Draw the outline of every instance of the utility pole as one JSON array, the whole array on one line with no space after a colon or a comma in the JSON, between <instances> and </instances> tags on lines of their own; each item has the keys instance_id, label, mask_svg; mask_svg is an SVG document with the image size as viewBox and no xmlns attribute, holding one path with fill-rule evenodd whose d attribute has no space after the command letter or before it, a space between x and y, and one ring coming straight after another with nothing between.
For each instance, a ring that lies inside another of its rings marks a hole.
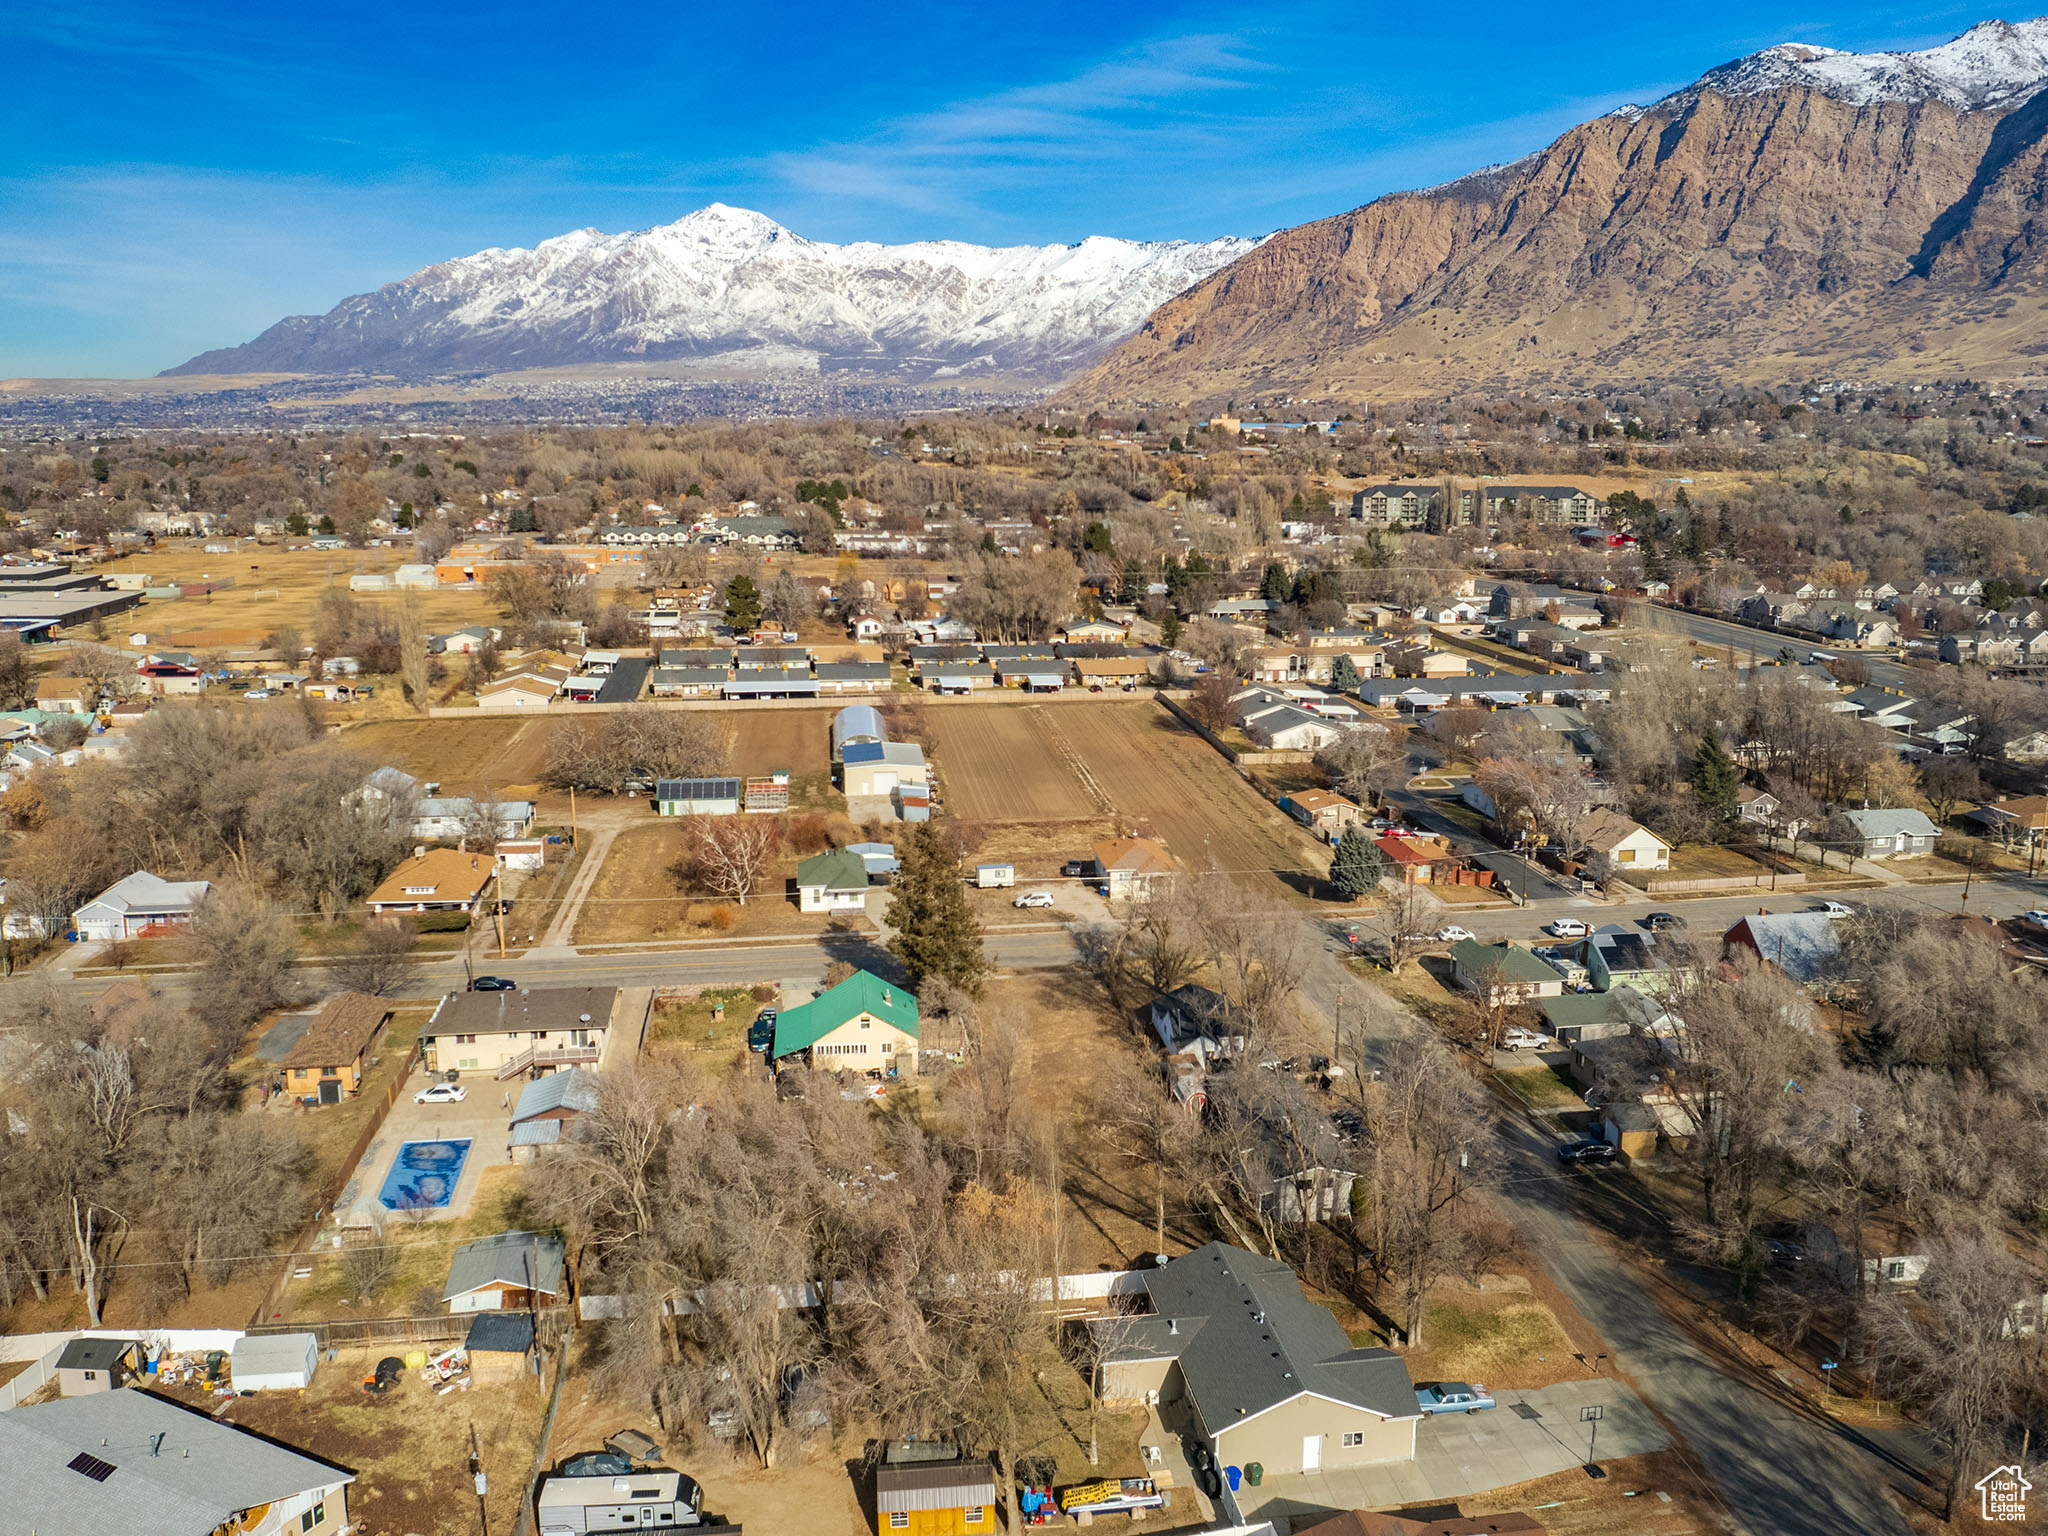
<instances>
[{"instance_id":1,"label":"utility pole","mask_svg":"<svg viewBox=\"0 0 2048 1536\"><path fill-rule=\"evenodd\" d=\"M578 845L576 799L575 787L571 784L570 791L570 800L572 839L572 852Z\"/></svg>"},{"instance_id":2,"label":"utility pole","mask_svg":"<svg viewBox=\"0 0 2048 1536\"><path fill-rule=\"evenodd\" d=\"M490 1536L486 1498L487 1490L487 1477L481 1466L480 1445L473 1419L470 1425L472 1447L469 1459L469 1467L473 1477L478 1504L479 1519L482 1536Z\"/></svg>"}]
</instances>

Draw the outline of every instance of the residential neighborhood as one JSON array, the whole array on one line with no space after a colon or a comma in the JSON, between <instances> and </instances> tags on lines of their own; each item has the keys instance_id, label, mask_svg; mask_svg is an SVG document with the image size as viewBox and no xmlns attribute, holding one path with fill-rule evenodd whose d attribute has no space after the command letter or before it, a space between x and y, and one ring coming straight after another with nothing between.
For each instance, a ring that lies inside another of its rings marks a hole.
<instances>
[{"instance_id":1,"label":"residential neighborhood","mask_svg":"<svg viewBox=\"0 0 2048 1536\"><path fill-rule=\"evenodd\" d=\"M2048 1159L2030 1094L2048 1017L2048 720L2026 657L2047 605L2017 554L1897 570L1837 510L1767 559L1761 447L1707 470L1587 405L1501 411L1528 451L1490 470L1449 421L1114 420L1063 438L1049 416L717 429L615 462L595 437L381 436L338 520L55 538L0 557L23 602L133 599L108 613L32 615L0 736L8 1192L0 1197L0 1434L17 1443L26 1531L217 1530L1006 1530L1125 1517L1141 1532L1936 1530L1996 1458L2027 1458L2046 1298L2029 1195ZM788 474L760 443L799 444L832 472ZM1946 1406L1967 1388L1990 1405L1967 1434ZM1774 1461L1730 1427L1770 1424Z\"/></svg>"}]
</instances>

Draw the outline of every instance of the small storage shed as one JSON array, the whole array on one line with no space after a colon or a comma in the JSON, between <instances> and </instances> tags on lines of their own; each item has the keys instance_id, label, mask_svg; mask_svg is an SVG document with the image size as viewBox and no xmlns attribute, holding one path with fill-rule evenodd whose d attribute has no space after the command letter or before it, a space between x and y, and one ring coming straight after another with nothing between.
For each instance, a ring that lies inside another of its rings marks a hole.
<instances>
[{"instance_id":1,"label":"small storage shed","mask_svg":"<svg viewBox=\"0 0 2048 1536\"><path fill-rule=\"evenodd\" d=\"M236 1391L295 1390L309 1387L316 1372L319 1348L316 1335L307 1331L287 1334L246 1335L235 1341L230 1350L231 1383Z\"/></svg>"},{"instance_id":2,"label":"small storage shed","mask_svg":"<svg viewBox=\"0 0 2048 1536\"><path fill-rule=\"evenodd\" d=\"M529 1361L535 1344L534 1320L529 1313L487 1312L478 1314L470 1326L465 1343L471 1375L479 1383L518 1383L530 1373Z\"/></svg>"},{"instance_id":3,"label":"small storage shed","mask_svg":"<svg viewBox=\"0 0 2048 1536\"><path fill-rule=\"evenodd\" d=\"M80 1337L70 1341L59 1356L55 1371L60 1396L68 1398L111 1391L129 1381L139 1370L140 1346L136 1339Z\"/></svg>"},{"instance_id":4,"label":"small storage shed","mask_svg":"<svg viewBox=\"0 0 2048 1536\"><path fill-rule=\"evenodd\" d=\"M996 1487L990 1464L985 1460L885 1462L877 1471L876 1500L878 1536L904 1530L916 1536L973 1536L996 1531Z\"/></svg>"}]
</instances>

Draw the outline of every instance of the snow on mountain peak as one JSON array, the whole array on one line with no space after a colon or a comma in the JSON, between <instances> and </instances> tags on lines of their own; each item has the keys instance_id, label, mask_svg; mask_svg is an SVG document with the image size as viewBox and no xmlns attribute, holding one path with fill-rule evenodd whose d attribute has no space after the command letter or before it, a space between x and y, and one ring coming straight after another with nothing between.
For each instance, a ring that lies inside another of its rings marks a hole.
<instances>
[{"instance_id":1,"label":"snow on mountain peak","mask_svg":"<svg viewBox=\"0 0 2048 1536\"><path fill-rule=\"evenodd\" d=\"M1139 326L1158 305L1253 248L1255 240L1136 242L1094 235L1074 245L986 247L951 241L835 244L806 240L759 212L713 203L669 224L623 235L583 229L544 240L529 249L492 249L432 265L378 291L345 300L327 315L283 321L246 346L207 356L208 365L231 371L277 367L300 371L493 369L607 361L761 356L763 348L814 355L832 366L922 373L970 367L1054 375L1090 360Z\"/></svg>"},{"instance_id":2,"label":"snow on mountain peak","mask_svg":"<svg viewBox=\"0 0 2048 1536\"><path fill-rule=\"evenodd\" d=\"M2008 106L2048 84L2048 17L2013 23L1988 19L1941 45L1914 51L1858 53L1799 43L1779 44L1718 67L1668 101L1677 104L1695 99L1703 90L1737 98L1784 88L1806 87L1859 107L1890 101L1940 101L1961 112Z\"/></svg>"}]
</instances>

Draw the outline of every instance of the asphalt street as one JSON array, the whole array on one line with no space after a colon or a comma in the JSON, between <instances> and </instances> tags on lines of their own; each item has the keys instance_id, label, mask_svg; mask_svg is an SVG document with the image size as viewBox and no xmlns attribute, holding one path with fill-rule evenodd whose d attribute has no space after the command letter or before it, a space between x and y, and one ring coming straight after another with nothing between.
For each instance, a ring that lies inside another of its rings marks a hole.
<instances>
[{"instance_id":1,"label":"asphalt street","mask_svg":"<svg viewBox=\"0 0 2048 1536\"><path fill-rule=\"evenodd\" d=\"M1734 648L1738 665L1746 665L1752 656L1766 660L1776 657L1780 649L1790 648L1803 660L1811 651L1820 650L1856 658L1866 666L1872 685L1911 691L1917 683L1924 686L1925 674L1894 661L1856 651L1844 651L1819 638L1763 630L1662 605L1653 609L1659 622L1667 624L1711 652Z\"/></svg>"},{"instance_id":2,"label":"asphalt street","mask_svg":"<svg viewBox=\"0 0 2048 1536\"><path fill-rule=\"evenodd\" d=\"M1559 1288L1608 1341L1611 1368L1623 1371L1681 1434L1719 1491L1732 1523L1751 1536L1909 1536L1910 1527L1884 1492L1889 1485L1910 1491L1918 1479L1885 1445L1811 1412L1789 1391L1767 1390L1758 1370L1691 1317L1675 1316L1649 1286L1623 1269L1573 1206L1577 1182L1611 1177L1610 1170L1562 1171L1555 1162L1554 1142L1517 1118L1502 1121L1508 1171L1500 1198L1531 1252L1540 1256Z\"/></svg>"}]
</instances>

